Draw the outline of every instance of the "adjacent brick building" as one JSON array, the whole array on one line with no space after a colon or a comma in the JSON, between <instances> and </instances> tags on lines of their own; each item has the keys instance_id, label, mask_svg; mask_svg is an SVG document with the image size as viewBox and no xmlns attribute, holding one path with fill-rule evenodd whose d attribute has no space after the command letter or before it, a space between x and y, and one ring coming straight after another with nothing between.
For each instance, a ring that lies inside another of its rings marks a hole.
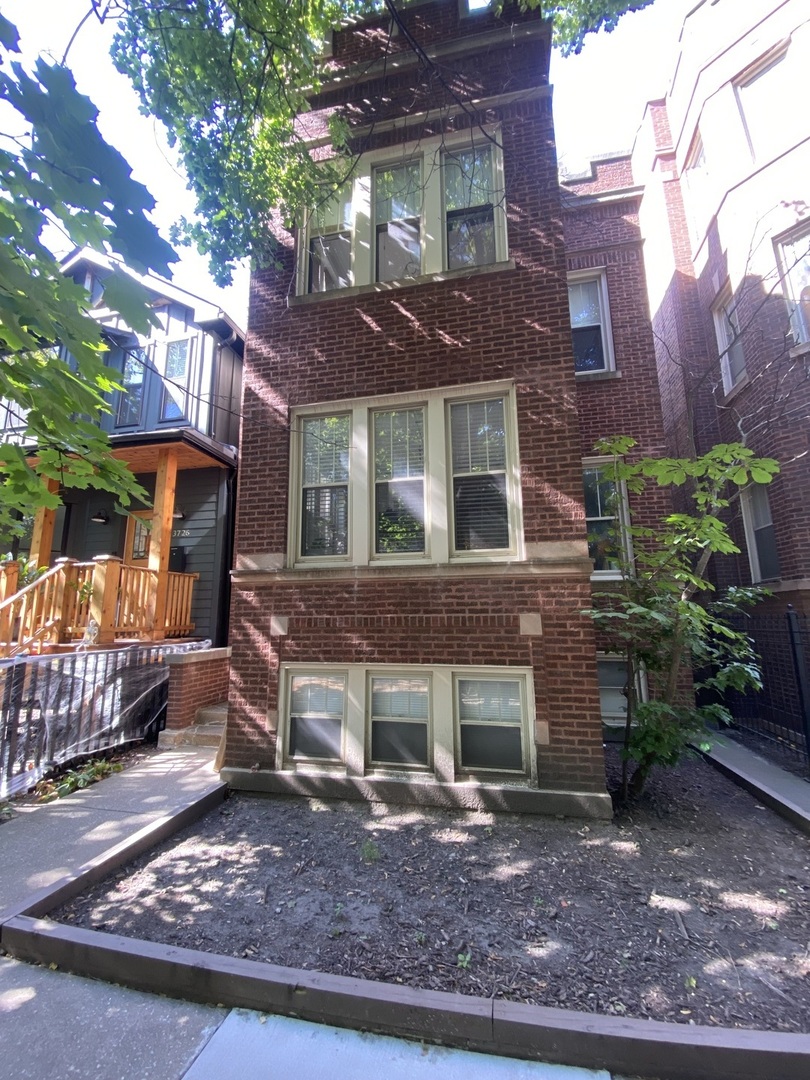
<instances>
[{"instance_id":1,"label":"adjacent brick building","mask_svg":"<svg viewBox=\"0 0 810 1080\"><path fill-rule=\"evenodd\" d=\"M251 290L231 625L231 693L224 776L236 787L608 816L594 626L580 613L590 605L592 578L616 576L611 558L593 538L618 513L591 450L597 436L634 434L645 452L663 446L637 220L640 191L630 183L627 162L559 191L548 76L550 29L535 11L470 12L456 0L409 3L392 25L386 14L335 31L325 80L304 119L316 149L328 115L338 109L351 124L353 160L342 192L315 209L292 235L279 232L282 268L254 273ZM618 697L609 657L600 656L603 701Z\"/></svg>"},{"instance_id":2,"label":"adjacent brick building","mask_svg":"<svg viewBox=\"0 0 810 1080\"><path fill-rule=\"evenodd\" d=\"M640 215L668 445L674 453L702 452L715 443L744 439L756 453L778 458L782 471L770 486L752 485L731 508L731 530L743 554L714 561L713 574L720 585L762 583L774 594L766 607L783 612L788 602L810 613L810 384L807 377L810 346L810 147L806 110L797 105L806 96L804 66L810 51L810 27L802 0L774 0L762 5L704 1L685 17L671 86L665 98L649 103L632 156L634 178L645 186Z\"/></svg>"}]
</instances>

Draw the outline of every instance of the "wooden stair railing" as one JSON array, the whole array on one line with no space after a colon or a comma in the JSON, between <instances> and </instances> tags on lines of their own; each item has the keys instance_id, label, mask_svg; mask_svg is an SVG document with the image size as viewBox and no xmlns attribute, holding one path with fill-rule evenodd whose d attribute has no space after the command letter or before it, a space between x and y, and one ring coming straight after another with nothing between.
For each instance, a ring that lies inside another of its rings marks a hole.
<instances>
[{"instance_id":1,"label":"wooden stair railing","mask_svg":"<svg viewBox=\"0 0 810 1080\"><path fill-rule=\"evenodd\" d=\"M150 615L158 583L158 572L144 567L124 565L116 556L98 556L93 562L81 563L71 559L62 559L23 590L11 591L17 581L16 564L1 564L0 574L0 657L14 656L24 652L37 653L47 646L81 639L91 619L97 624L96 642L102 645L124 638L162 640L167 637L181 637L194 631L191 613L194 583L200 578L198 574L168 573L166 610L159 618L159 625L153 627Z\"/></svg>"}]
</instances>

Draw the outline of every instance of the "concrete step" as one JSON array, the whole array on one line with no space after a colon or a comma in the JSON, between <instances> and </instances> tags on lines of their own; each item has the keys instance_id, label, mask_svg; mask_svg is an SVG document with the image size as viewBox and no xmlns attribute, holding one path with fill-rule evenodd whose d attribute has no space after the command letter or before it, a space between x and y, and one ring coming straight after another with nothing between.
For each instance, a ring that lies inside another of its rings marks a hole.
<instances>
[{"instance_id":1,"label":"concrete step","mask_svg":"<svg viewBox=\"0 0 810 1080\"><path fill-rule=\"evenodd\" d=\"M205 725L215 723L225 724L227 717L228 705L227 701L197 709L195 724L200 725Z\"/></svg>"}]
</instances>

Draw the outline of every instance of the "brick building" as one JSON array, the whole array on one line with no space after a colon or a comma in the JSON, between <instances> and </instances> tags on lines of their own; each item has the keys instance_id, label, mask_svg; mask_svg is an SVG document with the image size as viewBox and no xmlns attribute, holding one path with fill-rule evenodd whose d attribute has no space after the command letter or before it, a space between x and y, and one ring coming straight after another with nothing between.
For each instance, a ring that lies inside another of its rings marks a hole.
<instances>
[{"instance_id":1,"label":"brick building","mask_svg":"<svg viewBox=\"0 0 810 1080\"><path fill-rule=\"evenodd\" d=\"M744 439L756 453L778 458L782 471L770 486L752 485L731 509L731 530L743 554L714 561L713 573L720 585L764 582L774 595L766 607L783 612L788 602L810 613L810 385L806 376L810 349L810 210L807 179L810 160L807 113L795 105L804 96L804 61L810 53L810 29L802 0L774 0L757 4L703 0L684 19L672 81L666 97L649 103L632 155L633 175L645 188L641 209L647 276L668 445L674 453L702 452L714 443Z\"/></svg>"},{"instance_id":2,"label":"brick building","mask_svg":"<svg viewBox=\"0 0 810 1080\"><path fill-rule=\"evenodd\" d=\"M416 0L392 24L386 14L335 31L324 81L304 119L315 148L333 110L349 119L354 155L343 189L304 219L294 235L280 233L282 269L254 273L251 289L231 623L232 673L224 777L236 787L607 817L595 630L580 612L591 604L591 576L611 577L610 560L587 540L618 513L590 455L594 437L623 430L652 450L663 443L636 222L640 192L627 181L627 166L559 191L548 76L550 29L537 13L473 11L457 0ZM608 657L601 657L602 700L617 697Z\"/></svg>"}]
</instances>

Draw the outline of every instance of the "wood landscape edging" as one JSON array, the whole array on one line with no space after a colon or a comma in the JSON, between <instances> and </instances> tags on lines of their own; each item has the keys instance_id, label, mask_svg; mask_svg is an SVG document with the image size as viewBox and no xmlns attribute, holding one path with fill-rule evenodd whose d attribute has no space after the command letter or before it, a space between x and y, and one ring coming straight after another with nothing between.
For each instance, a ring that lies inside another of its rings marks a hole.
<instances>
[{"instance_id":1,"label":"wood landscape edging","mask_svg":"<svg viewBox=\"0 0 810 1080\"><path fill-rule=\"evenodd\" d=\"M85 865L81 870L5 910L0 917L0 944L11 956L138 989L188 1000L287 1015L311 1021L532 1060L609 1070L666 1080L691 1080L708 1075L717 1080L804 1080L810 1073L810 1035L743 1029L716 1028L616 1017L402 986L224 956L54 923L43 916L204 814L225 798L225 786L217 783L192 802L158 820Z\"/></svg>"}]
</instances>

